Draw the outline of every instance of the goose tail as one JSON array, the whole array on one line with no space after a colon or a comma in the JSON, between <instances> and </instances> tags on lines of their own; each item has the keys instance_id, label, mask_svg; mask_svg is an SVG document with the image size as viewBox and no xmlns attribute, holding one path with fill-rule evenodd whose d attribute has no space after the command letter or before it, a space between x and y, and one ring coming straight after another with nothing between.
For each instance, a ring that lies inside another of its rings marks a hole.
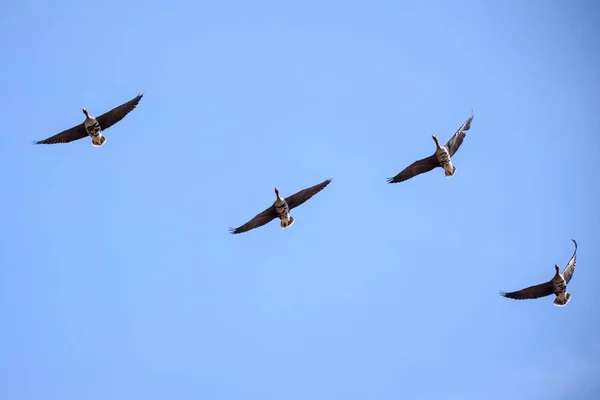
<instances>
[{"instance_id":1,"label":"goose tail","mask_svg":"<svg viewBox=\"0 0 600 400\"><path fill-rule=\"evenodd\" d=\"M293 225L295 221L294 216L293 218L290 214L289 219L286 220L285 218L280 220L280 223L281 229L285 229Z\"/></svg>"},{"instance_id":2,"label":"goose tail","mask_svg":"<svg viewBox=\"0 0 600 400\"><path fill-rule=\"evenodd\" d=\"M450 172L446 170L444 170L445 176L447 178L449 178L454 175L456 171L456 168L453 164L452 168L452 172Z\"/></svg>"},{"instance_id":3,"label":"goose tail","mask_svg":"<svg viewBox=\"0 0 600 400\"><path fill-rule=\"evenodd\" d=\"M563 307L569 302L571 297L570 293L567 292L567 293L557 295L553 303L554 305L559 307Z\"/></svg>"},{"instance_id":4,"label":"goose tail","mask_svg":"<svg viewBox=\"0 0 600 400\"><path fill-rule=\"evenodd\" d=\"M106 141L106 138L102 135L100 135L96 137L92 137L92 145L95 147L102 147Z\"/></svg>"}]
</instances>

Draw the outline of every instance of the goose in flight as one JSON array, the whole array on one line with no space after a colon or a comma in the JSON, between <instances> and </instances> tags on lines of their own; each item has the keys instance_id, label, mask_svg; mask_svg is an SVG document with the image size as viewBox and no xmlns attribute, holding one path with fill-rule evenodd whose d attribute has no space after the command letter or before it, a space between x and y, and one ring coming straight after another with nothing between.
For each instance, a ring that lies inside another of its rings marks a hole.
<instances>
[{"instance_id":1,"label":"goose in flight","mask_svg":"<svg viewBox=\"0 0 600 400\"><path fill-rule=\"evenodd\" d=\"M67 143L81 139L90 136L94 147L101 147L107 141L102 132L121 120L136 107L143 96L143 93L141 93L133 99L113 109L98 117L94 117L89 114L86 108L81 109L86 117L83 123L66 130L46 139L39 141L34 141L33 144L48 144Z\"/></svg>"},{"instance_id":2,"label":"goose in flight","mask_svg":"<svg viewBox=\"0 0 600 400\"><path fill-rule=\"evenodd\" d=\"M420 174L428 172L437 167L443 168L446 177L449 178L455 174L456 168L453 164L451 158L456 152L461 145L466 135L466 131L470 129L471 123L474 117L473 112L465 123L461 126L444 146L441 146L436 135L432 135L436 148L435 152L428 157L416 161L392 178L387 179L387 183L397 183L405 181Z\"/></svg>"},{"instance_id":3,"label":"goose in flight","mask_svg":"<svg viewBox=\"0 0 600 400\"><path fill-rule=\"evenodd\" d=\"M280 218L280 228L285 229L294 224L295 220L290 214L290 210L301 205L316 194L325 188L330 183L332 179L327 179L321 183L300 191L286 198L282 198L277 187L275 187L276 200L271 206L240 227L234 229L230 228L231 234L239 234L264 225L276 218Z\"/></svg>"},{"instance_id":4,"label":"goose in flight","mask_svg":"<svg viewBox=\"0 0 600 400\"><path fill-rule=\"evenodd\" d=\"M575 245L575 250L571 258L562 273L559 272L559 266L555 263L555 275L550 281L540 284L528 287L521 290L506 293L501 291L500 295L504 297L518 300L529 299L536 299L554 294L556 297L554 300L553 304L559 307L565 306L570 300L571 294L567 292L567 286L573 275L576 264L576 257L577 245L576 241L572 239Z\"/></svg>"}]
</instances>

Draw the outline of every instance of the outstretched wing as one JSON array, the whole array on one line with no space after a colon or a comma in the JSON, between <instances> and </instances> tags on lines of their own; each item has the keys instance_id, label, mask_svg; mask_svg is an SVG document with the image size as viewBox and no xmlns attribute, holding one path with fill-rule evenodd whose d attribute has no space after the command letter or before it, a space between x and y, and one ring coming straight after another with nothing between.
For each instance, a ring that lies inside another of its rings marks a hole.
<instances>
[{"instance_id":1,"label":"outstretched wing","mask_svg":"<svg viewBox=\"0 0 600 400\"><path fill-rule=\"evenodd\" d=\"M568 284L572 277L576 264L576 257L577 245L576 240L572 239L575 245L575 249L573 254L571 258L562 273L563 276L567 284Z\"/></svg>"},{"instance_id":2,"label":"outstretched wing","mask_svg":"<svg viewBox=\"0 0 600 400\"><path fill-rule=\"evenodd\" d=\"M270 206L270 207L258 214L252 219L243 225L235 229L231 228L228 230L233 234L237 234L245 232L256 228L264 225L276 218L277 216L274 206Z\"/></svg>"},{"instance_id":3,"label":"outstretched wing","mask_svg":"<svg viewBox=\"0 0 600 400\"><path fill-rule=\"evenodd\" d=\"M388 178L387 181L389 183L398 183L412 178L420 174L430 171L436 167L440 166L434 154L430 156L420 160L416 161L407 167L402 171L392 178Z\"/></svg>"},{"instance_id":4,"label":"outstretched wing","mask_svg":"<svg viewBox=\"0 0 600 400\"><path fill-rule=\"evenodd\" d=\"M325 188L333 179L328 179L320 183L311 187L300 191L286 198L285 199L288 205L289 209L292 209L299 206L305 202L319 192Z\"/></svg>"},{"instance_id":5,"label":"outstretched wing","mask_svg":"<svg viewBox=\"0 0 600 400\"><path fill-rule=\"evenodd\" d=\"M143 93L141 93L133 99L107 112L96 118L102 130L105 130L121 120L136 107L139 102L143 96Z\"/></svg>"},{"instance_id":6,"label":"outstretched wing","mask_svg":"<svg viewBox=\"0 0 600 400\"><path fill-rule=\"evenodd\" d=\"M88 136L85 127L83 123L66 130L46 139L39 141L33 141L33 144L50 144L67 143L84 138L84 137Z\"/></svg>"},{"instance_id":7,"label":"outstretched wing","mask_svg":"<svg viewBox=\"0 0 600 400\"><path fill-rule=\"evenodd\" d=\"M531 299L535 299L547 296L555 293L551 279L550 281L540 284L528 287L524 289L512 292L505 293L501 291L500 295L504 297L518 300Z\"/></svg>"},{"instance_id":8,"label":"outstretched wing","mask_svg":"<svg viewBox=\"0 0 600 400\"><path fill-rule=\"evenodd\" d=\"M446 147L448 148L451 158L461 145L466 135L466 131L470 129L470 125L474 117L473 111L468 119L455 133L446 144Z\"/></svg>"}]
</instances>

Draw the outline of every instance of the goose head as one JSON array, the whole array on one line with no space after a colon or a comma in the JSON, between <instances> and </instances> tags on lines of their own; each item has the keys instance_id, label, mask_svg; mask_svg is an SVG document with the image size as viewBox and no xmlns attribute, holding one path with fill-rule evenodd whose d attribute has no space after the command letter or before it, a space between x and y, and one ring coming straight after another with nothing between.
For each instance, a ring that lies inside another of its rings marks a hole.
<instances>
[{"instance_id":1,"label":"goose head","mask_svg":"<svg viewBox=\"0 0 600 400\"><path fill-rule=\"evenodd\" d=\"M557 274L561 273L559 272L560 268L556 263L554 267L555 267L556 274Z\"/></svg>"},{"instance_id":2,"label":"goose head","mask_svg":"<svg viewBox=\"0 0 600 400\"><path fill-rule=\"evenodd\" d=\"M89 117L89 116L88 112L86 108L82 108L83 113L87 116L85 117Z\"/></svg>"},{"instance_id":3,"label":"goose head","mask_svg":"<svg viewBox=\"0 0 600 400\"><path fill-rule=\"evenodd\" d=\"M440 148L440 144L439 144L437 136L434 134L432 134L432 139L433 139L435 143L437 148L439 149Z\"/></svg>"},{"instance_id":4,"label":"goose head","mask_svg":"<svg viewBox=\"0 0 600 400\"><path fill-rule=\"evenodd\" d=\"M275 187L274 190L278 200L279 198L280 200L280 196L279 191L277 187Z\"/></svg>"}]
</instances>

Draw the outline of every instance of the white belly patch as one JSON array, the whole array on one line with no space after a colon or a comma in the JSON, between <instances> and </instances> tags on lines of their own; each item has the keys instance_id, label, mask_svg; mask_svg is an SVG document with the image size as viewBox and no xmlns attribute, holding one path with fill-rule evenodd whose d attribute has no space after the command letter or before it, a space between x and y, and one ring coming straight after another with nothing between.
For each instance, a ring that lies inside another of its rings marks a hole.
<instances>
[{"instance_id":1,"label":"white belly patch","mask_svg":"<svg viewBox=\"0 0 600 400\"><path fill-rule=\"evenodd\" d=\"M453 165L451 161L448 161L445 165L444 163L443 169L450 174L452 174L453 170Z\"/></svg>"}]
</instances>

